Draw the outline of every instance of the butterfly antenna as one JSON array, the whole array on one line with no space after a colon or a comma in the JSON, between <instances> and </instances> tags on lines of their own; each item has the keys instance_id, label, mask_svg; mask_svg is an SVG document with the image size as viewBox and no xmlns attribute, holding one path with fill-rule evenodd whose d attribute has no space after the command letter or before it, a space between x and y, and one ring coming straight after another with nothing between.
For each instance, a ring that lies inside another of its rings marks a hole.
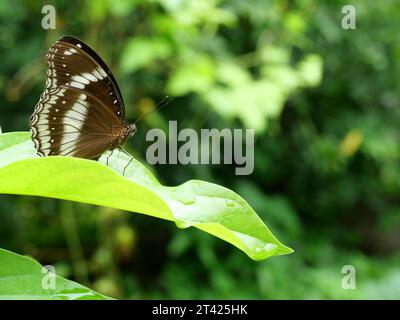
<instances>
[{"instance_id":1,"label":"butterfly antenna","mask_svg":"<svg viewBox=\"0 0 400 320\"><path fill-rule=\"evenodd\" d=\"M160 110L169 104L169 103L174 99L168 96L165 96L164 98L157 103L154 109L147 113L146 113L138 118L134 123L135 124L141 120L145 117L148 116L157 111Z\"/></svg>"},{"instance_id":2,"label":"butterfly antenna","mask_svg":"<svg viewBox=\"0 0 400 320\"><path fill-rule=\"evenodd\" d=\"M173 100L171 97L167 96L165 96L162 100L158 102L153 110L143 115L137 119L134 123L135 124L137 123L145 117L163 108L167 105ZM120 152L121 151L125 154L130 157L130 159L126 166L124 167L123 174L124 175L127 168L129 166L133 159L133 156L132 156L122 148L120 148Z\"/></svg>"}]
</instances>

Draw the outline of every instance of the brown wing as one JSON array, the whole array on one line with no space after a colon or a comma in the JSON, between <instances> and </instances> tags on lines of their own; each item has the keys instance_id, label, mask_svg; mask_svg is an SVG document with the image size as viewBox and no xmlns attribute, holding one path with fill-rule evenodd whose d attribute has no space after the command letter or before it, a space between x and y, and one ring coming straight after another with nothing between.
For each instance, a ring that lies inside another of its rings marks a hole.
<instances>
[{"instance_id":1,"label":"brown wing","mask_svg":"<svg viewBox=\"0 0 400 320\"><path fill-rule=\"evenodd\" d=\"M46 62L48 66L46 86L31 118L30 126L33 140L39 155L43 156L50 155L58 155L73 156L92 159L99 157L103 152L113 146L113 141L122 129L124 122L124 106L119 89L111 72L102 60L86 45L77 39L70 37L63 37L52 46L46 56Z\"/></svg>"}]
</instances>

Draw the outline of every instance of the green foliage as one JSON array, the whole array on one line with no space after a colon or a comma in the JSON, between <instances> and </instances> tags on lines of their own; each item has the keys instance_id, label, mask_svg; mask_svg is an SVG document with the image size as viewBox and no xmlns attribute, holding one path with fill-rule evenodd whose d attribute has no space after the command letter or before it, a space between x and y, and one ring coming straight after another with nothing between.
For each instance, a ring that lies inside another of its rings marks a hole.
<instances>
[{"instance_id":1,"label":"green foliage","mask_svg":"<svg viewBox=\"0 0 400 320\"><path fill-rule=\"evenodd\" d=\"M220 186L202 181L193 180L176 187L166 187L161 185L152 174L134 159L126 170L125 176L121 177L106 166L95 161L66 157L56 157L38 158L29 133L10 133L0 135L0 193L30 195L49 197L99 205L146 214L175 222L178 227L185 228L192 226L212 234L233 244L255 260L260 260L276 255L291 253L291 249L280 243L267 228L248 204L234 192ZM109 160L114 170L123 172L125 164L129 162L129 156L121 157L111 156ZM106 153L101 159L105 159L110 155Z\"/></svg>"},{"instance_id":2,"label":"green foliage","mask_svg":"<svg viewBox=\"0 0 400 320\"><path fill-rule=\"evenodd\" d=\"M30 299L75 300L100 300L107 299L107 297L74 282L52 274L33 259L16 254L4 249L0 249L0 299L22 299L26 300Z\"/></svg>"}]
</instances>

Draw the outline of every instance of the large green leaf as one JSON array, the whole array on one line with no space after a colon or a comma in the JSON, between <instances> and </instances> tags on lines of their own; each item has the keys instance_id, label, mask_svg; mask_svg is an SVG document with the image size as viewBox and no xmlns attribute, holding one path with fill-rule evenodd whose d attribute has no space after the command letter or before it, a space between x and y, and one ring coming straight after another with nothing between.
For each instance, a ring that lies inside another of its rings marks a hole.
<instances>
[{"instance_id":1,"label":"large green leaf","mask_svg":"<svg viewBox=\"0 0 400 320\"><path fill-rule=\"evenodd\" d=\"M0 299L59 299L72 300L107 299L107 297L102 295L79 284L56 275L56 269L53 275L45 268L32 259L0 248Z\"/></svg>"},{"instance_id":2,"label":"large green leaf","mask_svg":"<svg viewBox=\"0 0 400 320\"><path fill-rule=\"evenodd\" d=\"M197 180L192 180L175 187L162 186L157 180L144 166L134 159L122 177L121 173L130 158L122 153L114 152L109 160L110 166L104 164L109 153L104 154L98 162L89 160L61 156L38 158L28 132L0 134L0 193L42 196L75 201L116 208L145 214L175 222L178 227L183 228L193 226L231 243L243 251L254 260L262 260L274 255L288 254L294 251L278 241L246 201L232 191L218 185Z\"/></svg>"}]
</instances>

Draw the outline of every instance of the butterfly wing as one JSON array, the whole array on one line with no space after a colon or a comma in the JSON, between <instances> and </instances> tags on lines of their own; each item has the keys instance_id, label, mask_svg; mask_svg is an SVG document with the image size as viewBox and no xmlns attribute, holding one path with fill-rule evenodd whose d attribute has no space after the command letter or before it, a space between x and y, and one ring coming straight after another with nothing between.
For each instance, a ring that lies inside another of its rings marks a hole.
<instances>
[{"instance_id":1,"label":"butterfly wing","mask_svg":"<svg viewBox=\"0 0 400 320\"><path fill-rule=\"evenodd\" d=\"M48 66L46 86L31 118L30 125L33 140L39 155L43 156L52 155L59 155L72 156L93 159L99 157L105 150L115 147L115 140L120 133L125 121L124 105L119 88L111 72L107 66L96 53L80 40L70 37L63 37L54 44L49 50L45 60Z\"/></svg>"}]
</instances>

